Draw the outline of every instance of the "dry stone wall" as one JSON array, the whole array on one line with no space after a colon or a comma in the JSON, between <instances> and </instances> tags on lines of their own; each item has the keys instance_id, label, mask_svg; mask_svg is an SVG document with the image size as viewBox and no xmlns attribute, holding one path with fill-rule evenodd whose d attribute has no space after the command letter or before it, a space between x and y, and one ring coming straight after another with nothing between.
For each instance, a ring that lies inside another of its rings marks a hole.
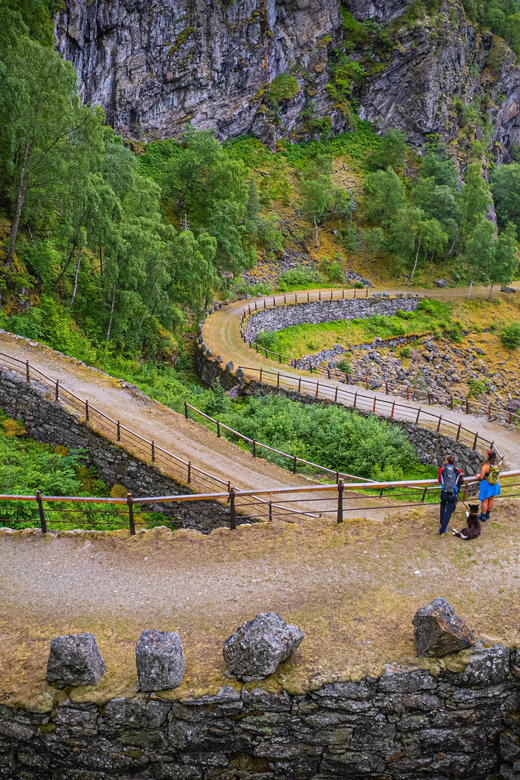
<instances>
[{"instance_id":1,"label":"dry stone wall","mask_svg":"<svg viewBox=\"0 0 520 780\"><path fill-rule=\"evenodd\" d=\"M36 440L54 445L62 445L71 449L85 449L91 463L96 469L101 479L110 486L122 483L135 497L142 496L188 494L192 492L187 486L163 475L160 471L134 457L81 422L79 418L48 397L45 388L32 381L29 385L17 374L0 367L0 407L6 414L15 419L22 418L29 435ZM213 528L229 522L229 511L215 502L190 502L184 506L177 507L174 513L165 512L183 525L207 532ZM154 511L164 511L164 507L159 504L151 507Z\"/></svg>"},{"instance_id":2,"label":"dry stone wall","mask_svg":"<svg viewBox=\"0 0 520 780\"><path fill-rule=\"evenodd\" d=\"M375 315L386 316L394 316L398 310L413 311L419 306L420 297L405 297L401 294L395 298L386 298L350 299L330 301L317 301L306 303L297 303L272 307L252 314L245 323L244 332L247 341L255 341L259 333L263 331L273 333L291 326L303 324L317 324L339 320L366 319Z\"/></svg>"},{"instance_id":3,"label":"dry stone wall","mask_svg":"<svg viewBox=\"0 0 520 780\"><path fill-rule=\"evenodd\" d=\"M520 685L517 653L500 644L486 648L478 642L467 664L458 656L432 662L428 670L390 666L382 676L332 683L305 695L269 692L252 684L221 688L217 695L174 701L165 700L154 694L113 698L101 705L67 699L57 707L49 688L48 703L35 711L0 705L0 776L20 780L66 779L71 780L103 780L110 778L145 780L276 780L324 780L373 778L379 780L417 780L418 776L441 780L513 780L520 776Z\"/></svg>"}]
</instances>

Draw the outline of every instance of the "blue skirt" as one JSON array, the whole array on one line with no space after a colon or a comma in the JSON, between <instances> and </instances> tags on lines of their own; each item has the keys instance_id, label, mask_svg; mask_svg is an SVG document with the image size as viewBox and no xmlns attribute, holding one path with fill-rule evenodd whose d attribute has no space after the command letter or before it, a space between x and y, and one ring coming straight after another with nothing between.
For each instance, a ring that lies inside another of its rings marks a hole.
<instances>
[{"instance_id":1,"label":"blue skirt","mask_svg":"<svg viewBox=\"0 0 520 780\"><path fill-rule=\"evenodd\" d=\"M483 501L489 498L497 496L501 494L501 490L499 482L493 485L489 484L486 480L482 479L480 483L479 501Z\"/></svg>"}]
</instances>

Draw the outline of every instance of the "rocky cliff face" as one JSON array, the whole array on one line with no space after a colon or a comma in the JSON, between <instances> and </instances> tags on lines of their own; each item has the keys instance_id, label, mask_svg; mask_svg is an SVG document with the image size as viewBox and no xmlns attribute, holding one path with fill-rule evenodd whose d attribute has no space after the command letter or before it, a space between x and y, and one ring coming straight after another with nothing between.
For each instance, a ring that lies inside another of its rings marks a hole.
<instances>
[{"instance_id":1,"label":"rocky cliff face","mask_svg":"<svg viewBox=\"0 0 520 780\"><path fill-rule=\"evenodd\" d=\"M361 118L372 120L382 127L393 126L406 131L410 142L421 145L428 134L438 134L459 151L466 151L474 142L493 140L495 156L498 162L509 159L510 146L520 144L520 116L518 110L520 99L520 70L513 54L501 40L489 34L481 34L466 18L461 5L443 2L435 16L427 20L419 19L413 25L394 24L393 37L398 45L388 58L382 60L377 73L365 80L359 97Z\"/></svg>"},{"instance_id":2,"label":"rocky cliff face","mask_svg":"<svg viewBox=\"0 0 520 780\"><path fill-rule=\"evenodd\" d=\"M58 50L74 64L78 72L83 97L87 102L102 104L114 129L125 134L151 133L164 137L177 136L188 121L198 128L215 128L220 138L250 132L269 137L271 115L262 101L266 86L280 74L296 68L311 68L316 75L317 110L321 115L333 111L324 88L327 78L327 45L340 42L342 25L338 0L223 0L154 0L67 0L56 21L56 37ZM288 106L282 104L280 133L289 133L296 124L305 100L305 92L301 88Z\"/></svg>"},{"instance_id":3,"label":"rocky cliff face","mask_svg":"<svg viewBox=\"0 0 520 780\"><path fill-rule=\"evenodd\" d=\"M357 19L384 24L395 49L387 51L352 45L341 18L341 0L208 0L66 0L56 22L57 48L77 68L84 100L103 105L109 122L124 135L155 137L179 136L186 121L198 128L214 128L220 138L251 132L273 145L280 136L306 135L324 128L319 121L326 116L334 133L348 127L344 106L333 102L326 87L334 77L334 59L346 44L350 58L358 61L367 73L356 95L360 117L374 121L381 127L392 126L406 131L410 141L421 146L428 134L438 134L463 151L476 142L493 140L497 161L508 160L511 144L520 145L520 71L513 55L501 41L476 29L466 18L461 3L445 0L431 17L423 14L413 19L406 12L409 0L345 0L343 6ZM283 72L295 78L298 83L274 103L268 86Z\"/></svg>"}]
</instances>

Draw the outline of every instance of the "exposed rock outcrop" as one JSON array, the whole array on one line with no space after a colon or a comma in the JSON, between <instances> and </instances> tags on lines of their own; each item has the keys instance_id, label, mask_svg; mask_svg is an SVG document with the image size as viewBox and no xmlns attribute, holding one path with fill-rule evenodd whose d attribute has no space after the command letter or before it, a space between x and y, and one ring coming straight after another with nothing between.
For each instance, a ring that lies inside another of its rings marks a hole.
<instances>
[{"instance_id":1,"label":"exposed rock outcrop","mask_svg":"<svg viewBox=\"0 0 520 780\"><path fill-rule=\"evenodd\" d=\"M409 0L347 0L344 4L356 19L360 20L369 19L373 19L378 22L387 23L401 14L409 6Z\"/></svg>"},{"instance_id":2,"label":"exposed rock outcrop","mask_svg":"<svg viewBox=\"0 0 520 780\"><path fill-rule=\"evenodd\" d=\"M161 0L153 4L139 0L67 0L56 21L56 40L59 51L76 66L85 102L103 105L109 121L119 133L138 135L142 131L164 137L178 136L188 120L197 128L215 128L220 138L252 132L266 139L292 131L305 102L303 79L299 79L300 90L290 103L280 105L280 127L271 127L272 115L262 100L267 84L296 65L314 74L313 90L317 116L331 112L331 104L325 89L327 81L327 47L340 42L342 27L339 0L247 0L243 2L206 3L201 0ZM344 120L338 115L338 128Z\"/></svg>"},{"instance_id":3,"label":"exposed rock outcrop","mask_svg":"<svg viewBox=\"0 0 520 780\"><path fill-rule=\"evenodd\" d=\"M135 137L178 137L188 121L199 129L212 127L220 138L251 133L273 146L278 138L313 135L325 127L320 123L325 116L333 133L348 128L345 106L333 102L326 85L334 80L334 64L347 41L348 56L360 62L367 73L355 95L361 118L376 122L382 129L389 126L406 131L410 143L422 146L428 134L437 134L464 151L491 131L497 162L508 161L511 145L520 145L520 71L513 53L501 39L484 32L466 18L462 2L443 0L433 14L407 14L408 0L348 0L345 5L358 21L368 20L389 26L384 33L391 48L379 47L375 39L369 46L352 43L342 21L340 0L249 0L208 4L200 0L159 0L153 4L137 0L66 0L56 19L56 46L65 58L71 60L78 71L81 93L86 102L104 106L108 120L118 132ZM297 84L274 99L268 88L281 73L296 79Z\"/></svg>"},{"instance_id":4,"label":"exposed rock outcrop","mask_svg":"<svg viewBox=\"0 0 520 780\"><path fill-rule=\"evenodd\" d=\"M504 42L489 33L483 34L467 20L461 3L449 3L445 0L433 17L418 18L415 23L397 25L392 33L396 48L370 78L365 79L359 98L361 118L373 121L382 127L395 127L405 131L409 141L420 146L428 134L438 134L449 143L456 142L463 151L474 141L482 139L486 118L491 118L493 125L494 153L498 162L509 160L509 148L520 141L520 70L513 55Z\"/></svg>"}]
</instances>

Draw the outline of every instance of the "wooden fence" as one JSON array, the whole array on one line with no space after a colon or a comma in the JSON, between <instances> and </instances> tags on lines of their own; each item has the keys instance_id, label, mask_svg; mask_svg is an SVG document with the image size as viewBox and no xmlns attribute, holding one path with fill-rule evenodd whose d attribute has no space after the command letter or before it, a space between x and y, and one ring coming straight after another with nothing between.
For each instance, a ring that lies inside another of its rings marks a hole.
<instances>
[{"instance_id":1,"label":"wooden fence","mask_svg":"<svg viewBox=\"0 0 520 780\"><path fill-rule=\"evenodd\" d=\"M367 390L377 390L387 395L398 396L414 401L424 400L429 405L436 404L463 411L464 413L485 416L489 419L496 419L512 424L520 424L520 415L513 411L467 398L463 398L438 391L434 392L413 387L396 382L380 382L376 379L344 372L337 368L333 369L321 366L315 369L311 364L308 369L311 374L316 373L339 382L363 387ZM294 367L297 359L270 350L253 341L248 341L245 334L245 326L248 316L262 310L280 305L299 302L298 293L281 296L272 296L272 304L267 305L267 298L263 298L260 307L257 301L242 312L240 323L240 335L245 344L258 354L279 363ZM318 291L309 297L309 293L300 294L304 302L352 299L356 299L356 290L331 290L331 297ZM365 295L357 297L368 298L368 287Z\"/></svg>"},{"instance_id":2,"label":"wooden fence","mask_svg":"<svg viewBox=\"0 0 520 780\"><path fill-rule=\"evenodd\" d=\"M225 501L229 503L229 528L235 531L238 518L241 523L278 520L294 521L296 515L307 520L323 517L342 523L347 514L413 507L438 499L440 487L435 479L391 482L361 482L345 483L341 480L333 485L296 486L285 488L241 491L231 488L228 492L146 497L135 497L130 494L125 498L46 496L37 491L36 495L0 495L0 510L15 503L21 504L24 510L37 512L42 533L47 533L52 522L49 516L55 505L71 504L81 509L66 510L65 519L61 518L58 524L92 528L108 524L128 528L131 535L136 534L136 521L134 508L162 504L174 515L176 506L195 501ZM501 497L518 497L520 469L501 473L501 482L503 490ZM88 506L93 506L96 517L100 514L99 506L109 507L108 512L115 507L126 507L126 514L117 521L88 521ZM462 490L462 498L473 492L478 483L475 476L465 478ZM86 520L66 519L72 513L85 514ZM7 526L20 523L16 520L0 519L0 525ZM349 504L344 506L347 492Z\"/></svg>"}]
</instances>

